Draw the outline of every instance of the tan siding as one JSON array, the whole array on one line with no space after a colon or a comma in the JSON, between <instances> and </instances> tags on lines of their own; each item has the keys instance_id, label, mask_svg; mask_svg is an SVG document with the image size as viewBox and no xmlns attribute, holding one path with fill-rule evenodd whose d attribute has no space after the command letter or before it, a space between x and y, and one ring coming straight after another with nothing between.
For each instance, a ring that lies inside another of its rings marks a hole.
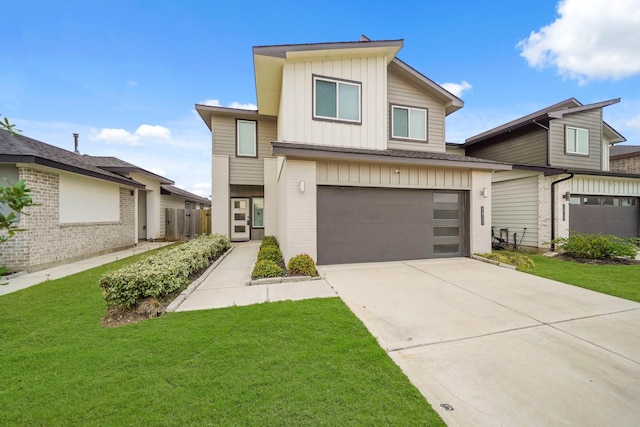
<instances>
[{"instance_id":1,"label":"tan siding","mask_svg":"<svg viewBox=\"0 0 640 427\"><path fill-rule=\"evenodd\" d=\"M428 142L412 142L398 141L389 139L388 144L388 148L393 149L402 149L435 152L445 152L445 113L444 106L434 98L404 80L392 71L388 71L387 80L387 96L389 104L394 104L424 108L428 110L427 118L428 120L427 132ZM384 114L387 125L388 136L390 139L390 110L388 107Z\"/></svg>"},{"instance_id":2,"label":"tan siding","mask_svg":"<svg viewBox=\"0 0 640 427\"><path fill-rule=\"evenodd\" d=\"M236 157L236 119L227 117L213 117L213 151L215 155L225 155L229 156L229 183L243 185L262 185L264 177L264 167L263 158L272 157L272 153L271 142L277 139L276 130L276 121L272 119L258 118L258 158L240 157Z\"/></svg>"},{"instance_id":3,"label":"tan siding","mask_svg":"<svg viewBox=\"0 0 640 427\"><path fill-rule=\"evenodd\" d=\"M495 235L499 237L501 228L509 228L509 242L513 242L513 232L517 233L518 244L523 237L521 245L534 247L538 247L538 181L537 176L497 182L492 183L492 215L491 220Z\"/></svg>"},{"instance_id":4,"label":"tan siding","mask_svg":"<svg viewBox=\"0 0 640 427\"><path fill-rule=\"evenodd\" d=\"M546 136L547 132L543 128L515 136L507 140L492 144L488 144L480 147L471 146L466 149L466 154L469 156L482 158L517 164L523 164L541 166L546 166L546 147L547 141Z\"/></svg>"},{"instance_id":5,"label":"tan siding","mask_svg":"<svg viewBox=\"0 0 640 427\"><path fill-rule=\"evenodd\" d=\"M568 115L563 119L556 119L551 121L550 126L551 150L551 166L575 168L594 170L602 170L602 109L596 109ZM565 125L581 128L585 128L589 130L589 156L571 155L565 154Z\"/></svg>"},{"instance_id":6,"label":"tan siding","mask_svg":"<svg viewBox=\"0 0 640 427\"><path fill-rule=\"evenodd\" d=\"M440 168L434 168L400 165L380 165L364 163L338 162L330 162L318 161L317 166L317 184L322 185L346 185L376 187L437 189L447 189L468 190L471 184L469 170Z\"/></svg>"},{"instance_id":7,"label":"tan siding","mask_svg":"<svg viewBox=\"0 0 640 427\"><path fill-rule=\"evenodd\" d=\"M634 179L610 177L582 176L578 175L569 181L571 186L569 191L573 194L596 195L629 196L640 196L640 180Z\"/></svg>"}]
</instances>

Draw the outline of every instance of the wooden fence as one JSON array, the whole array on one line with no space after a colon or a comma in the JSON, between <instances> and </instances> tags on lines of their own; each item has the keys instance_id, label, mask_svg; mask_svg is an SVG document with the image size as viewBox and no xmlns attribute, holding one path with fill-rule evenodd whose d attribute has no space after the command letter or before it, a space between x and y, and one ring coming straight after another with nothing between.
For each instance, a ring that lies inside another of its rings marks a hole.
<instances>
[{"instance_id":1,"label":"wooden fence","mask_svg":"<svg viewBox=\"0 0 640 427\"><path fill-rule=\"evenodd\" d=\"M211 209L186 209L166 208L165 231L165 237L167 241L174 241L189 240L203 234L211 234Z\"/></svg>"}]
</instances>

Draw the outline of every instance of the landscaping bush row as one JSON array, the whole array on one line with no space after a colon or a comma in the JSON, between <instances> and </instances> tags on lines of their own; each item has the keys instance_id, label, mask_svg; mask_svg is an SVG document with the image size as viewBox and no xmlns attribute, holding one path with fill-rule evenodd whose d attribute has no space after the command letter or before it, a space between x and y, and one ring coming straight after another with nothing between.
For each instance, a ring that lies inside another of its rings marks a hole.
<instances>
[{"instance_id":1,"label":"landscaping bush row","mask_svg":"<svg viewBox=\"0 0 640 427\"><path fill-rule=\"evenodd\" d=\"M195 274L205 269L231 246L229 240L226 236L214 234L201 236L188 242L142 259L137 262L102 276L99 281L106 302L110 306L134 307L143 299L151 297L158 298L169 294L187 286Z\"/></svg>"},{"instance_id":2,"label":"landscaping bush row","mask_svg":"<svg viewBox=\"0 0 640 427\"><path fill-rule=\"evenodd\" d=\"M278 277L287 275L287 271L284 267L284 263L282 259L282 255L275 236L265 236L263 240L257 257L257 261L252 272L252 278L257 278ZM287 267L289 275L310 276L317 276L315 263L309 255L305 254L300 254L290 259Z\"/></svg>"},{"instance_id":3,"label":"landscaping bush row","mask_svg":"<svg viewBox=\"0 0 640 427\"><path fill-rule=\"evenodd\" d=\"M623 238L611 235L575 233L568 238L559 238L552 241L568 255L575 258L594 259L598 259L603 260L618 257L635 258L638 251L638 246L640 240L636 238Z\"/></svg>"}]
</instances>

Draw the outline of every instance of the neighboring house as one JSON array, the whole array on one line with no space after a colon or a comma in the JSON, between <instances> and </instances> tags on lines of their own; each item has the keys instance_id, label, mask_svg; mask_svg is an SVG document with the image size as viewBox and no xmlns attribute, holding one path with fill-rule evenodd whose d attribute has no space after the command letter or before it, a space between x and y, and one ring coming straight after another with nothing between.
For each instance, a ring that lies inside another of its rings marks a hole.
<instances>
[{"instance_id":1,"label":"neighboring house","mask_svg":"<svg viewBox=\"0 0 640 427\"><path fill-rule=\"evenodd\" d=\"M396 57L403 44L402 40L371 41L365 38L357 42L305 44L254 47L253 52L258 111L251 111L196 104L196 109L212 133L212 229L236 241L262 238L265 234L278 237L285 261L300 253L307 253L320 264L380 261L461 256L491 250L490 224L491 208L489 189L493 170L511 170L507 164L446 153L445 117L463 107L462 101Z\"/></svg>"},{"instance_id":2,"label":"neighboring house","mask_svg":"<svg viewBox=\"0 0 640 427\"><path fill-rule=\"evenodd\" d=\"M138 182L144 184L144 189L138 191L137 200L137 228L138 240L156 240L164 238L164 209L162 206L162 186L174 184L173 181L124 161L114 157L105 157L83 156L89 162L107 171L129 178Z\"/></svg>"},{"instance_id":3,"label":"neighboring house","mask_svg":"<svg viewBox=\"0 0 640 427\"><path fill-rule=\"evenodd\" d=\"M57 264L70 259L75 259L136 245L136 204L137 192L145 190L144 184L103 169L87 161L86 157L21 135L12 135L5 131L0 131L0 175L12 182L24 180L38 206L30 207L20 216L19 225L28 231L18 234L0 246L0 264L12 269L33 271Z\"/></svg>"},{"instance_id":4,"label":"neighboring house","mask_svg":"<svg viewBox=\"0 0 640 427\"><path fill-rule=\"evenodd\" d=\"M27 229L0 246L0 264L12 269L33 271L68 261L133 246L140 240L163 238L161 199L170 195L162 196L162 187L174 183L170 180L113 157L95 157L72 152L20 135L12 135L5 131L0 131L0 176L14 182L23 179L37 205L27 209L27 215L21 215L19 227ZM195 195L182 195L182 208L187 200L199 200Z\"/></svg>"},{"instance_id":5,"label":"neighboring house","mask_svg":"<svg viewBox=\"0 0 640 427\"><path fill-rule=\"evenodd\" d=\"M467 139L464 145L467 155L512 163L513 171L497 171L493 176L492 223L495 234L508 229L509 241L513 242L515 232L517 244L545 249L553 238L568 236L573 232L616 234L625 237L637 237L640 229L640 175L609 171L609 149L612 144L622 142L626 139L603 120L603 108L616 103L619 99L584 105L571 98Z\"/></svg>"},{"instance_id":6,"label":"neighboring house","mask_svg":"<svg viewBox=\"0 0 640 427\"><path fill-rule=\"evenodd\" d=\"M640 146L630 145L620 145L616 146L612 146L610 153L610 169L613 171L619 171L637 174L640 174Z\"/></svg>"}]
</instances>

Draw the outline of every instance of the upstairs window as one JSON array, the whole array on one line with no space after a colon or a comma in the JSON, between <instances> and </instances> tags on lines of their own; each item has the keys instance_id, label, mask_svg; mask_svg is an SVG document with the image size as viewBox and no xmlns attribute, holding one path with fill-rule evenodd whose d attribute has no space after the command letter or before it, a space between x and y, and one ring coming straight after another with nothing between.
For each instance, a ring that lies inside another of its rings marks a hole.
<instances>
[{"instance_id":1,"label":"upstairs window","mask_svg":"<svg viewBox=\"0 0 640 427\"><path fill-rule=\"evenodd\" d=\"M589 155L589 133L588 129L578 128L566 126L566 152L571 154Z\"/></svg>"},{"instance_id":2,"label":"upstairs window","mask_svg":"<svg viewBox=\"0 0 640 427\"><path fill-rule=\"evenodd\" d=\"M361 123L361 83L337 80L314 76L313 80L314 88L314 105L313 118L322 119L334 120L357 123Z\"/></svg>"},{"instance_id":3,"label":"upstairs window","mask_svg":"<svg viewBox=\"0 0 640 427\"><path fill-rule=\"evenodd\" d=\"M405 139L419 141L427 141L427 110L418 108L399 106L391 106L391 116L392 114L391 125L392 128L391 135L393 139Z\"/></svg>"},{"instance_id":4,"label":"upstairs window","mask_svg":"<svg viewBox=\"0 0 640 427\"><path fill-rule=\"evenodd\" d=\"M250 157L257 157L257 121L241 120L237 120L236 124L237 130L237 143L236 141L237 156Z\"/></svg>"}]
</instances>

